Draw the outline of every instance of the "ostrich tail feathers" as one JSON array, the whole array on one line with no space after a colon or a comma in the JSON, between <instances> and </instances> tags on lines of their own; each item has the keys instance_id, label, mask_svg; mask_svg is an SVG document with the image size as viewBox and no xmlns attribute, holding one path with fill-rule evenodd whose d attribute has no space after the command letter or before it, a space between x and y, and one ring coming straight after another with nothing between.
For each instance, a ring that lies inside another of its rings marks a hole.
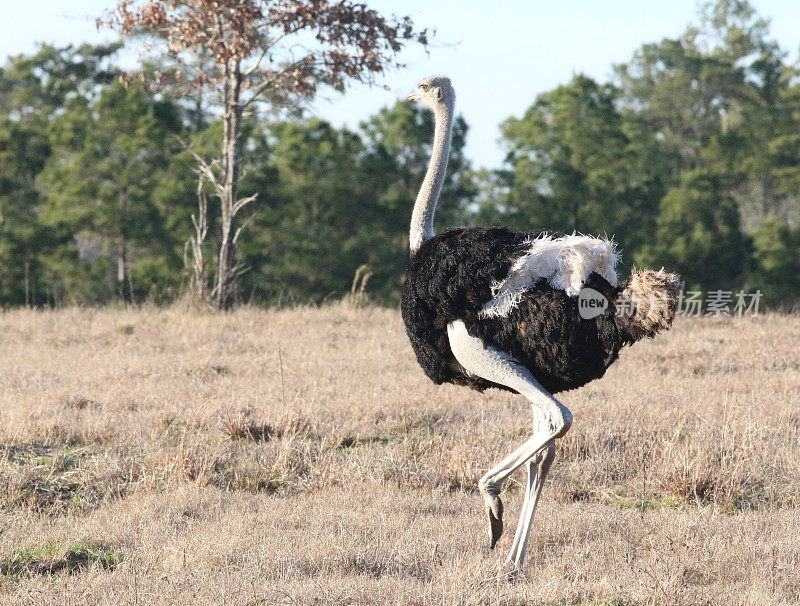
<instances>
[{"instance_id":1,"label":"ostrich tail feathers","mask_svg":"<svg viewBox=\"0 0 800 606\"><path fill-rule=\"evenodd\" d=\"M677 274L669 273L663 271L639 270L634 267L629 280L620 293L617 303L616 322L621 335L628 345L644 338L652 338L659 332L667 329L671 326L677 311L679 295L684 285Z\"/></svg>"}]
</instances>

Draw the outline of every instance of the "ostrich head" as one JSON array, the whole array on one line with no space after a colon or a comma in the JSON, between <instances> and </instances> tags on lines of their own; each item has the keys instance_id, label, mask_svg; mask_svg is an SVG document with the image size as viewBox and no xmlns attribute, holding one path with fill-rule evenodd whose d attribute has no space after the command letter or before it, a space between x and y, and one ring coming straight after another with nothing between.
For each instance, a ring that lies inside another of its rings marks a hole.
<instances>
[{"instance_id":1,"label":"ostrich head","mask_svg":"<svg viewBox=\"0 0 800 606\"><path fill-rule=\"evenodd\" d=\"M435 112L453 104L455 100L455 94L449 78L442 76L432 76L421 81L416 91L409 95L407 100L414 101L420 101L426 105Z\"/></svg>"}]
</instances>

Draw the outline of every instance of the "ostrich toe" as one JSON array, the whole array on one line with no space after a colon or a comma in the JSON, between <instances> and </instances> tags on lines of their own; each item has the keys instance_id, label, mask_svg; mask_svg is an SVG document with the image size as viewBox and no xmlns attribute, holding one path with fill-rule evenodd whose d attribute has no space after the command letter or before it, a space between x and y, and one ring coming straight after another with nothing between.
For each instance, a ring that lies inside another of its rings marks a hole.
<instances>
[{"instance_id":1,"label":"ostrich toe","mask_svg":"<svg viewBox=\"0 0 800 606\"><path fill-rule=\"evenodd\" d=\"M490 549L493 549L501 536L503 531L503 505L499 496L493 495L485 495L486 499L486 510L489 522L490 530Z\"/></svg>"}]
</instances>

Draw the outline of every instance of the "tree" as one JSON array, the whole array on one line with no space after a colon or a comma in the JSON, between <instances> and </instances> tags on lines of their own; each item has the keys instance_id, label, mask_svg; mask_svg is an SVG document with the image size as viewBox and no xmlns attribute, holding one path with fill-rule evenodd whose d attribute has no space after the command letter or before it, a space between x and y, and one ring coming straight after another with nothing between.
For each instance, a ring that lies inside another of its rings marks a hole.
<instances>
[{"instance_id":1,"label":"tree","mask_svg":"<svg viewBox=\"0 0 800 606\"><path fill-rule=\"evenodd\" d=\"M79 97L87 98L96 96L101 86L112 82L120 73L109 62L119 49L121 44L112 44L93 46L88 44L60 47L44 44L40 45L36 53L29 56L21 55L10 58L6 65L0 68L0 113L9 114L19 121L36 116L40 119L46 119L61 108L67 100Z\"/></svg>"},{"instance_id":2,"label":"tree","mask_svg":"<svg viewBox=\"0 0 800 606\"><path fill-rule=\"evenodd\" d=\"M746 0L718 0L701 5L699 24L690 27L678 38L645 45L637 51L631 61L615 67L625 119L640 131L648 131L657 137L663 174L668 186L677 186L681 172L700 169L726 174L730 192L738 201L746 229L751 229L782 204L778 180L774 172L774 157L765 152L775 139L795 130L786 91L794 73L783 61L785 54L769 35L768 22L760 17Z\"/></svg>"},{"instance_id":3,"label":"tree","mask_svg":"<svg viewBox=\"0 0 800 606\"><path fill-rule=\"evenodd\" d=\"M741 231L739 213L735 200L727 193L724 176L698 170L682 175L680 185L670 190L661 202L655 237L637 256L637 261L649 266L666 266L669 270L678 272L689 288L700 289L721 289L732 291L742 286L749 253L749 241Z\"/></svg>"},{"instance_id":4,"label":"tree","mask_svg":"<svg viewBox=\"0 0 800 606\"><path fill-rule=\"evenodd\" d=\"M4 115L0 120L0 301L6 304L34 304L46 293L40 279L39 252L51 242L50 235L38 223L38 211L41 200L34 182L50 154L50 147L44 127L36 121L15 121Z\"/></svg>"},{"instance_id":5,"label":"tree","mask_svg":"<svg viewBox=\"0 0 800 606\"><path fill-rule=\"evenodd\" d=\"M404 101L379 111L360 125L360 130L338 129L319 119L294 120L267 125L266 134L253 127L247 133L243 161L247 166L247 176L242 182L243 195L262 190L267 193L252 221L252 236L242 241L239 252L243 261L252 269L242 278L241 287L250 299L271 301L321 299L347 292L359 267L369 274L369 292L374 301L395 302L399 299L400 280L408 253L408 229L410 212L428 162L431 131L430 115ZM450 164L442 198L442 210L449 211L448 223L463 223L467 218L458 212L468 195L467 162L463 154L466 125L460 117L456 120Z\"/></svg>"},{"instance_id":6,"label":"tree","mask_svg":"<svg viewBox=\"0 0 800 606\"><path fill-rule=\"evenodd\" d=\"M205 183L209 185L218 204L220 219L219 245L216 281L209 294L216 308L226 308L233 302L239 270L235 257L235 247L243 226L237 215L257 196L240 197L242 141L243 126L248 114L260 102L291 104L314 93L320 84L343 90L348 80L371 81L386 68L397 64L397 52L408 42L428 43L426 31L416 31L409 17L387 19L364 5L344 0L121 0L115 10L100 21L127 35L136 31L148 34L177 65L170 75L185 81L196 90L206 91L220 111L223 127L221 153L217 160L205 160L198 156L201 184L199 188L200 211L196 217L197 234L192 241L192 252L195 258L202 255L204 229ZM195 282L199 287L206 282L202 273ZM205 271L206 264L194 263L199 272Z\"/></svg>"},{"instance_id":7,"label":"tree","mask_svg":"<svg viewBox=\"0 0 800 606\"><path fill-rule=\"evenodd\" d=\"M88 270L95 275L97 290L81 288L82 294L92 302L107 300L115 291L124 300L135 302L136 298L149 295L153 290L163 291L169 283L170 235L166 232L164 216L154 202L154 191L171 157L177 150L181 124L180 115L174 103L155 100L138 86L125 87L117 83L105 89L92 106L82 102L68 103L51 128L51 141L54 152L41 177L41 184L48 197L41 220L54 228L74 233L73 256L90 261ZM71 267L55 267L62 278L90 282ZM179 270L172 262L172 272L175 277ZM101 279L105 271L109 279Z\"/></svg>"},{"instance_id":8,"label":"tree","mask_svg":"<svg viewBox=\"0 0 800 606\"><path fill-rule=\"evenodd\" d=\"M271 125L269 133L271 164L259 170L262 184L270 185L265 205L253 220L257 228L251 242L242 244L242 251L253 268L245 280L245 285L262 291L269 299L310 300L341 293L349 286L356 268L365 263L378 266L388 243L384 241L385 231L381 227L381 209L370 197L370 180L359 163L364 147L358 135L346 129L336 129L327 122L312 118L306 121L281 122Z\"/></svg>"},{"instance_id":9,"label":"tree","mask_svg":"<svg viewBox=\"0 0 800 606\"><path fill-rule=\"evenodd\" d=\"M753 232L754 267L749 280L749 286L762 291L765 302L773 304L783 302L797 303L800 299L800 233L800 229L793 229L785 222L774 216L770 216Z\"/></svg>"},{"instance_id":10,"label":"tree","mask_svg":"<svg viewBox=\"0 0 800 606\"><path fill-rule=\"evenodd\" d=\"M718 0L700 5L699 24L688 27L680 37L643 45L628 63L615 66L615 72L621 93L622 108L630 110L629 118L642 122L648 130L658 135L674 176L684 170L691 170L704 165L701 150L715 137L741 124L743 108L757 99L759 87L770 91L774 84L775 67L780 64L782 55L776 43L768 38L768 23L758 16L746 0Z\"/></svg>"},{"instance_id":11,"label":"tree","mask_svg":"<svg viewBox=\"0 0 800 606\"><path fill-rule=\"evenodd\" d=\"M500 180L487 186L495 191L503 191L504 180L507 197L498 201L497 218L518 227L531 228L542 227L587 233L606 232L617 237L626 248L643 242L646 225L642 219L654 211L660 191L651 181L648 171L638 162L621 116L615 107L616 92L613 87L598 84L586 76L576 76L567 84L539 96L521 118L510 118L502 126L503 139L509 151L506 161L510 170L494 177ZM483 203L482 215L491 217Z\"/></svg>"},{"instance_id":12,"label":"tree","mask_svg":"<svg viewBox=\"0 0 800 606\"><path fill-rule=\"evenodd\" d=\"M51 154L51 146L48 133L50 125L67 104L96 97L103 86L114 79L117 73L109 61L120 45L112 44L97 46L88 45L59 47L42 44L34 54L11 57L0 69L0 303L35 305L54 300L55 287L47 276L45 257L52 254L70 238L71 234L62 233L40 222L40 214L44 201L37 179Z\"/></svg>"},{"instance_id":13,"label":"tree","mask_svg":"<svg viewBox=\"0 0 800 606\"><path fill-rule=\"evenodd\" d=\"M630 134L646 136L640 149L650 158L645 165L659 166L659 179L669 192L661 203L656 236L636 258L665 263L670 259L694 286L731 288L745 280L745 267L755 267L747 283L764 285L763 276L778 277L779 273L764 268L787 266L785 252L798 244L789 233L798 220L798 190L800 186L800 122L800 88L792 85L797 71L784 63L786 55L769 35L768 21L760 17L747 0L718 0L701 4L698 24L690 27L677 39L644 45L627 64L615 67L620 92L621 110ZM749 258L749 235L753 238L755 258ZM769 291L787 293L777 288L762 288L769 299ZM775 246L767 246L769 237L777 238ZM667 256L660 262L656 250Z\"/></svg>"}]
</instances>

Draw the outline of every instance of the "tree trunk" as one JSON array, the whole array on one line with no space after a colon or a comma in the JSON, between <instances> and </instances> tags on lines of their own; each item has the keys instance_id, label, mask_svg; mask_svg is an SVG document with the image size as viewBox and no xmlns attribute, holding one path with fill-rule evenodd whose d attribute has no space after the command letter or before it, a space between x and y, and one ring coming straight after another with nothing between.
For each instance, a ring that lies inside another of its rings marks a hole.
<instances>
[{"instance_id":1,"label":"tree trunk","mask_svg":"<svg viewBox=\"0 0 800 606\"><path fill-rule=\"evenodd\" d=\"M121 247L117 251L117 256L116 280L117 284L116 285L117 293L123 302L125 301L124 283L125 279L125 257L124 252Z\"/></svg>"},{"instance_id":2,"label":"tree trunk","mask_svg":"<svg viewBox=\"0 0 800 606\"><path fill-rule=\"evenodd\" d=\"M198 213L191 215L194 231L186 243L184 249L184 266L190 269L191 273L189 288L189 293L197 303L205 304L209 302L207 289L208 283L204 258L204 250L205 242L208 231L207 198L204 189L206 183L205 176L201 173L197 189ZM192 260L190 268L189 262L189 253L191 253Z\"/></svg>"},{"instance_id":3,"label":"tree trunk","mask_svg":"<svg viewBox=\"0 0 800 606\"><path fill-rule=\"evenodd\" d=\"M242 119L242 111L240 100L242 77L239 60L231 60L228 69L228 77L225 85L223 127L224 125L222 154L223 164L223 179L219 195L221 228L217 283L213 292L214 304L219 309L228 309L233 302L236 288L235 247L235 233L233 229L233 220L235 216L240 168Z\"/></svg>"},{"instance_id":4,"label":"tree trunk","mask_svg":"<svg viewBox=\"0 0 800 606\"><path fill-rule=\"evenodd\" d=\"M127 245L124 240L120 246L117 253L117 283L119 295L124 303L126 300L125 291L126 285L128 289L128 295L127 299L132 305L134 302L133 285L132 268L127 249Z\"/></svg>"},{"instance_id":5,"label":"tree trunk","mask_svg":"<svg viewBox=\"0 0 800 606\"><path fill-rule=\"evenodd\" d=\"M125 268L127 273L128 283L129 298L131 305L135 305L134 287L132 271L132 261L126 258L125 264Z\"/></svg>"},{"instance_id":6,"label":"tree trunk","mask_svg":"<svg viewBox=\"0 0 800 606\"><path fill-rule=\"evenodd\" d=\"M30 278L29 274L30 266L30 262L25 260L24 269L24 279L25 301L25 307L28 308L30 307Z\"/></svg>"}]
</instances>

